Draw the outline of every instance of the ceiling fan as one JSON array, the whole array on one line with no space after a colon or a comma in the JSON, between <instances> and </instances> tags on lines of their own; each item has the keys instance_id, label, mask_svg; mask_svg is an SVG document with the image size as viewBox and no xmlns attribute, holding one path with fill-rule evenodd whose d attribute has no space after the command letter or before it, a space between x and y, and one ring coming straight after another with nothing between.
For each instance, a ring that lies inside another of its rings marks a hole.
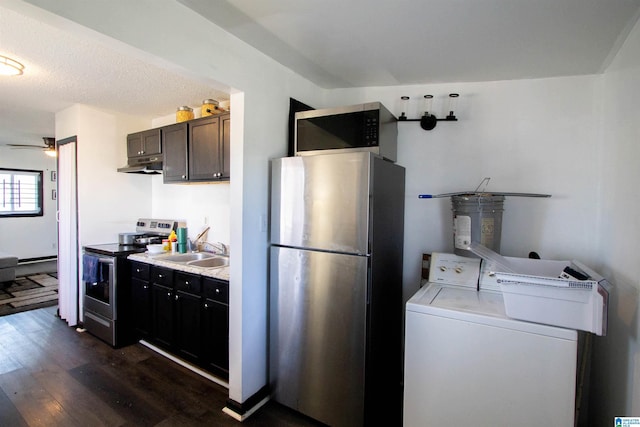
<instances>
[{"instance_id":1,"label":"ceiling fan","mask_svg":"<svg viewBox=\"0 0 640 427\"><path fill-rule=\"evenodd\" d=\"M24 144L6 144L15 149L31 149L44 150L45 154L46 154L52 157L56 157L55 138L51 137L43 137L44 146Z\"/></svg>"}]
</instances>

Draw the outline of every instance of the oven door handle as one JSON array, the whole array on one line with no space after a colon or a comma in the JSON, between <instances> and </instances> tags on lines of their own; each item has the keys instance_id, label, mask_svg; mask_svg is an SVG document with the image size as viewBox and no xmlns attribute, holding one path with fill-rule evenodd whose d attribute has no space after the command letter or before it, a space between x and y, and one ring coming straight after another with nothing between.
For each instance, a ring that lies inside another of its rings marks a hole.
<instances>
[{"instance_id":1,"label":"oven door handle","mask_svg":"<svg viewBox=\"0 0 640 427\"><path fill-rule=\"evenodd\" d=\"M114 265L115 259L113 258L99 258L99 262L101 263Z\"/></svg>"}]
</instances>

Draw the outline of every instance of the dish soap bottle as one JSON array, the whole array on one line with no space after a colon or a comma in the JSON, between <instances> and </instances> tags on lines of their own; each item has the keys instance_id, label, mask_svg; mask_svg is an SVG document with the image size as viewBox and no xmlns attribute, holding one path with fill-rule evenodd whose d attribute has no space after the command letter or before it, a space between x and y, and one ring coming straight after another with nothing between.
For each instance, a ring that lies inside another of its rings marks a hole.
<instances>
[{"instance_id":1,"label":"dish soap bottle","mask_svg":"<svg viewBox=\"0 0 640 427\"><path fill-rule=\"evenodd\" d=\"M168 238L170 247L172 252L176 252L177 250L177 235L175 232L175 230L172 230Z\"/></svg>"}]
</instances>

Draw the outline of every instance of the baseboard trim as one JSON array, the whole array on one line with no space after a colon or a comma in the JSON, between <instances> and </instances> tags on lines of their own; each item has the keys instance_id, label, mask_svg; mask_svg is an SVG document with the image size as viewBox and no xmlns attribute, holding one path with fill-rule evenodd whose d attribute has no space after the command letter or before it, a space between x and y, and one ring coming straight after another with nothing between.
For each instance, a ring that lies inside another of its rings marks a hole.
<instances>
[{"instance_id":1,"label":"baseboard trim","mask_svg":"<svg viewBox=\"0 0 640 427\"><path fill-rule=\"evenodd\" d=\"M167 352L144 340L140 340L139 343L165 357L180 365L205 378L228 389L230 384L193 365Z\"/></svg>"},{"instance_id":2,"label":"baseboard trim","mask_svg":"<svg viewBox=\"0 0 640 427\"><path fill-rule=\"evenodd\" d=\"M266 385L260 389L260 390L250 397L244 402L240 403L232 399L228 399L225 408L223 408L223 412L240 422L244 421L264 405L270 400L269 393L269 389Z\"/></svg>"}]
</instances>

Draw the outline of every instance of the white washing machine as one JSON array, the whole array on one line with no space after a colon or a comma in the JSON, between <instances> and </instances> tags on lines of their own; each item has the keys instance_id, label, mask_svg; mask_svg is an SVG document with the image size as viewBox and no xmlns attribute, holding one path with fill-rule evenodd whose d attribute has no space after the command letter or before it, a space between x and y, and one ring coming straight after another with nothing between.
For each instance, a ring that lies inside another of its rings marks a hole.
<instances>
[{"instance_id":1,"label":"white washing machine","mask_svg":"<svg viewBox=\"0 0 640 427\"><path fill-rule=\"evenodd\" d=\"M501 292L493 290L477 290L475 283L450 280L451 268L436 271L432 268L430 280L406 303L404 392L404 426L472 426L476 427L515 426L574 426L578 332L574 330L511 319L506 316Z\"/></svg>"}]
</instances>

